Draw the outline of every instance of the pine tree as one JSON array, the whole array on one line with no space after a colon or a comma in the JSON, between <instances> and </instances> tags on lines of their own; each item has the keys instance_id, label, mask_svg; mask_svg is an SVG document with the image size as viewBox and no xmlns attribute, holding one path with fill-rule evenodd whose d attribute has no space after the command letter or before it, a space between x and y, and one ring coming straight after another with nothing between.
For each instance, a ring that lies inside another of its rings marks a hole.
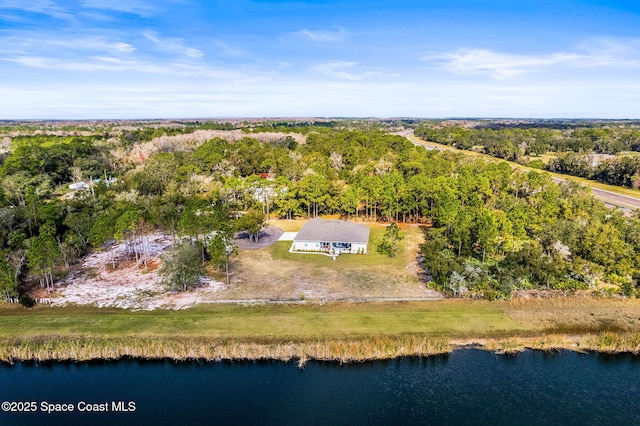
<instances>
[{"instance_id":1,"label":"pine tree","mask_svg":"<svg viewBox=\"0 0 640 426\"><path fill-rule=\"evenodd\" d=\"M396 222L392 222L386 229L381 243L378 245L377 249L378 253L387 255L389 257L394 258L399 248L399 243L404 237L399 234L399 228Z\"/></svg>"}]
</instances>

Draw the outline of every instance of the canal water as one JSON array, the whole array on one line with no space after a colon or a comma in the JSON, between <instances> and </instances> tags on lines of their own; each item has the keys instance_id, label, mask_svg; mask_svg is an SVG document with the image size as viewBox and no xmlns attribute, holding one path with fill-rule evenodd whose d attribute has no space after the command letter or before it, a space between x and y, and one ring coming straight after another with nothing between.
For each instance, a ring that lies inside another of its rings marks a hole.
<instances>
[{"instance_id":1,"label":"canal water","mask_svg":"<svg viewBox=\"0 0 640 426\"><path fill-rule=\"evenodd\" d=\"M311 362L302 370L293 362L220 362L124 361L92 363L24 363L0 366L0 425L72 424L109 425L115 424L324 425L565 425L640 425L640 358L629 355L580 354L564 351L552 353L529 351L515 355L501 355L465 348L449 355L341 365L337 363Z\"/></svg>"}]
</instances>

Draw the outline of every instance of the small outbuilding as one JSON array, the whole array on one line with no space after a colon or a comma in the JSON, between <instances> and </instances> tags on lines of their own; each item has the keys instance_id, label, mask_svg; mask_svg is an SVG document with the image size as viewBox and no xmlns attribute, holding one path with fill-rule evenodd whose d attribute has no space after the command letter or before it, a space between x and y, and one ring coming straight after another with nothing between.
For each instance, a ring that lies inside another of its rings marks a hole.
<instances>
[{"instance_id":1,"label":"small outbuilding","mask_svg":"<svg viewBox=\"0 0 640 426\"><path fill-rule=\"evenodd\" d=\"M294 238L291 250L293 252L316 252L332 254L350 253L355 254L366 254L369 238L370 230L368 226L340 220L327 220L316 218L306 222Z\"/></svg>"},{"instance_id":2,"label":"small outbuilding","mask_svg":"<svg viewBox=\"0 0 640 426\"><path fill-rule=\"evenodd\" d=\"M87 190L89 189L89 185L87 183L83 182L79 182L75 183L69 184L69 189L76 191L83 190Z\"/></svg>"}]
</instances>

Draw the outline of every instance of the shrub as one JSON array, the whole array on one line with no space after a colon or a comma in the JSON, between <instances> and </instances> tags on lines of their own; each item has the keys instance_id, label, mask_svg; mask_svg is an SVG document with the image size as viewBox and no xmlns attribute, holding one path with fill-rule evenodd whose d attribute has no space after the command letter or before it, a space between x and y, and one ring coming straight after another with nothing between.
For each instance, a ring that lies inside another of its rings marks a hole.
<instances>
[{"instance_id":1,"label":"shrub","mask_svg":"<svg viewBox=\"0 0 640 426\"><path fill-rule=\"evenodd\" d=\"M34 307L36 304L36 300L27 293L23 293L19 295L19 302L23 307L30 308Z\"/></svg>"},{"instance_id":2,"label":"shrub","mask_svg":"<svg viewBox=\"0 0 640 426\"><path fill-rule=\"evenodd\" d=\"M586 282L570 278L565 280L560 280L551 285L552 288L558 290L567 290L571 291L580 290L584 290L588 289L588 285Z\"/></svg>"},{"instance_id":3,"label":"shrub","mask_svg":"<svg viewBox=\"0 0 640 426\"><path fill-rule=\"evenodd\" d=\"M546 169L546 164L540 159L534 159L536 160L529 161L526 165L529 167L537 169L544 170Z\"/></svg>"}]
</instances>

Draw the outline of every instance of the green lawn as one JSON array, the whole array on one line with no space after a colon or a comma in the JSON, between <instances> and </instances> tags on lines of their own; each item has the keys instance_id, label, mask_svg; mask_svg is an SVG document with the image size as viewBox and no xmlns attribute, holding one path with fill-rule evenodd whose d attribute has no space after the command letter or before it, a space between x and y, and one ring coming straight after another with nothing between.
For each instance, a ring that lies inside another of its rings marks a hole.
<instances>
[{"instance_id":1,"label":"green lawn","mask_svg":"<svg viewBox=\"0 0 640 426\"><path fill-rule=\"evenodd\" d=\"M516 323L494 304L482 301L471 302L449 301L440 302L380 303L356 304L340 303L321 305L268 305L248 306L226 305L204 305L187 310L175 311L132 312L124 310L83 307L66 307L62 308L44 307L29 310L14 306L0 305L0 337L81 336L119 337L128 336L177 336L266 340L296 340L394 336L417 334L422 336L473 337L508 335L527 331L529 326Z\"/></svg>"}]
</instances>

